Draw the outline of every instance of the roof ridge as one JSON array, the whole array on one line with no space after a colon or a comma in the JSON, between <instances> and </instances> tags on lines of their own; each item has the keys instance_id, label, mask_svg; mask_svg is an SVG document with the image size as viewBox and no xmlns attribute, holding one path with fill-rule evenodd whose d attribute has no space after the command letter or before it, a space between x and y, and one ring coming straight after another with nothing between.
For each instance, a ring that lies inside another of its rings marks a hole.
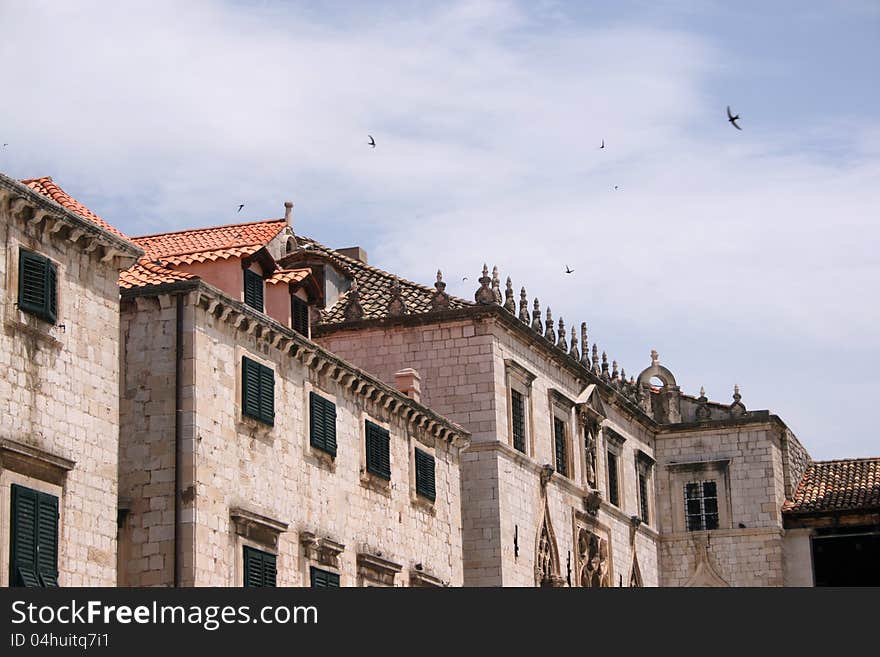
<instances>
[{"instance_id":1,"label":"roof ridge","mask_svg":"<svg viewBox=\"0 0 880 657\"><path fill-rule=\"evenodd\" d=\"M223 229L228 228L249 226L259 224L267 224L281 222L286 222L284 218L261 220L246 222L234 223L196 228L183 229L137 236L130 238L133 240L139 240L178 234L187 233L192 233Z\"/></svg>"},{"instance_id":2,"label":"roof ridge","mask_svg":"<svg viewBox=\"0 0 880 657\"><path fill-rule=\"evenodd\" d=\"M811 465L819 465L843 463L866 462L880 461L880 456L875 456L871 457L856 457L839 459L823 460L816 460L812 461Z\"/></svg>"}]
</instances>

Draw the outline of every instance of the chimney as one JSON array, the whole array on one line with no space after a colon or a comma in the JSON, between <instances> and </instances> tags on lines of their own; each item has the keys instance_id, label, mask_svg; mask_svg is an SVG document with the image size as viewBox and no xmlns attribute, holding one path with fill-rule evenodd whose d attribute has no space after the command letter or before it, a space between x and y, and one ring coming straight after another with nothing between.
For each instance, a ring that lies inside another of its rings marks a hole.
<instances>
[{"instance_id":1,"label":"chimney","mask_svg":"<svg viewBox=\"0 0 880 657\"><path fill-rule=\"evenodd\" d=\"M367 264L367 252L359 246L336 249L337 252L343 255L366 264Z\"/></svg>"},{"instance_id":2,"label":"chimney","mask_svg":"<svg viewBox=\"0 0 880 657\"><path fill-rule=\"evenodd\" d=\"M289 201L284 202L285 211L284 218L287 224L292 228L292 216L293 202Z\"/></svg>"},{"instance_id":3,"label":"chimney","mask_svg":"<svg viewBox=\"0 0 880 657\"><path fill-rule=\"evenodd\" d=\"M395 384L398 390L415 401L420 403L420 384L421 378L417 371L411 368L405 368L395 373Z\"/></svg>"}]
</instances>

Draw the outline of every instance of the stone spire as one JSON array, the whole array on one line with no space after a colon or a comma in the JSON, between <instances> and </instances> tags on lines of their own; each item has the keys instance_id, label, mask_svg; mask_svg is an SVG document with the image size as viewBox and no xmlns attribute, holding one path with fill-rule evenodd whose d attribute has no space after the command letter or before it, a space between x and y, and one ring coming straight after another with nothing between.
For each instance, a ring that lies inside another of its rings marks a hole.
<instances>
[{"instance_id":1,"label":"stone spire","mask_svg":"<svg viewBox=\"0 0 880 657\"><path fill-rule=\"evenodd\" d=\"M555 344L556 340L554 325L552 317L551 309L548 305L546 312L545 329L544 336L546 340L552 344Z\"/></svg>"},{"instance_id":2,"label":"stone spire","mask_svg":"<svg viewBox=\"0 0 880 657\"><path fill-rule=\"evenodd\" d=\"M618 365L617 361L613 359L612 364L612 368L611 377L613 380L617 380L619 378Z\"/></svg>"},{"instance_id":3,"label":"stone spire","mask_svg":"<svg viewBox=\"0 0 880 657\"><path fill-rule=\"evenodd\" d=\"M449 295L445 292L446 284L442 279L442 272L438 269L435 285L436 290L431 299L431 310L436 311L445 310L450 307L450 302Z\"/></svg>"},{"instance_id":4,"label":"stone spire","mask_svg":"<svg viewBox=\"0 0 880 657\"><path fill-rule=\"evenodd\" d=\"M575 328L573 325L571 328L571 346L569 352L570 357L576 360L580 361L580 354L578 348L578 342Z\"/></svg>"},{"instance_id":5,"label":"stone spire","mask_svg":"<svg viewBox=\"0 0 880 657\"><path fill-rule=\"evenodd\" d=\"M599 364L598 348L596 343L593 343L592 348L592 369L595 374L598 375L602 372L601 371Z\"/></svg>"},{"instance_id":6,"label":"stone spire","mask_svg":"<svg viewBox=\"0 0 880 657\"><path fill-rule=\"evenodd\" d=\"M556 345L558 348L564 352L568 352L568 347L565 335L565 330L564 321L562 317L558 321L558 337Z\"/></svg>"},{"instance_id":7,"label":"stone spire","mask_svg":"<svg viewBox=\"0 0 880 657\"><path fill-rule=\"evenodd\" d=\"M540 335L543 334L543 325L541 319L541 314L539 301L536 296L533 303L532 320L531 327L534 331Z\"/></svg>"},{"instance_id":8,"label":"stone spire","mask_svg":"<svg viewBox=\"0 0 880 657\"><path fill-rule=\"evenodd\" d=\"M509 276L506 281L505 298L503 306L507 311L516 316L516 306L511 278Z\"/></svg>"},{"instance_id":9,"label":"stone spire","mask_svg":"<svg viewBox=\"0 0 880 657\"><path fill-rule=\"evenodd\" d=\"M601 372L603 377L608 378L609 370L609 366L608 361L607 354L604 350L602 353L602 359Z\"/></svg>"},{"instance_id":10,"label":"stone spire","mask_svg":"<svg viewBox=\"0 0 880 657\"><path fill-rule=\"evenodd\" d=\"M482 270L482 275L479 280L480 284L480 288L475 292L475 301L480 304L487 305L495 303L495 295L490 286L492 282L492 278L490 278L487 265L485 263Z\"/></svg>"},{"instance_id":11,"label":"stone spire","mask_svg":"<svg viewBox=\"0 0 880 657\"><path fill-rule=\"evenodd\" d=\"M500 288L500 281L499 274L497 266L493 266L491 287L493 292L495 304L502 305L502 296Z\"/></svg>"},{"instance_id":12,"label":"stone spire","mask_svg":"<svg viewBox=\"0 0 880 657\"><path fill-rule=\"evenodd\" d=\"M581 322L581 363L589 369L590 365L589 357L588 336L587 326L585 322Z\"/></svg>"},{"instance_id":13,"label":"stone spire","mask_svg":"<svg viewBox=\"0 0 880 657\"><path fill-rule=\"evenodd\" d=\"M359 291L356 279L352 281L348 294L348 298L344 312L344 317L346 321L355 321L363 318L364 312L359 300Z\"/></svg>"},{"instance_id":14,"label":"stone spire","mask_svg":"<svg viewBox=\"0 0 880 657\"><path fill-rule=\"evenodd\" d=\"M528 308L528 302L527 295L525 287L522 287L520 295L519 316L520 321L528 325L530 324L530 318Z\"/></svg>"},{"instance_id":15,"label":"stone spire","mask_svg":"<svg viewBox=\"0 0 880 657\"><path fill-rule=\"evenodd\" d=\"M390 293L390 297L387 308L386 314L390 317L396 317L405 315L408 310L404 299L403 298L399 279L395 276L389 289Z\"/></svg>"}]
</instances>

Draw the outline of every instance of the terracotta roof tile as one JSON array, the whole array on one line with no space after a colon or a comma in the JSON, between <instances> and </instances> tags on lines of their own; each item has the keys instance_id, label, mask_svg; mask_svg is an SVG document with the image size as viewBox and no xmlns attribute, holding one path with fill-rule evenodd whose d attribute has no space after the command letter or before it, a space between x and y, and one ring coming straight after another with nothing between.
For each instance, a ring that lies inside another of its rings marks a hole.
<instances>
[{"instance_id":1,"label":"terracotta roof tile","mask_svg":"<svg viewBox=\"0 0 880 657\"><path fill-rule=\"evenodd\" d=\"M373 319L386 317L388 303L391 297L390 289L395 278L393 274L344 255L309 238L297 235L297 241L302 246L308 245L308 249L328 257L353 273L358 283L359 301L364 312L364 319ZM406 303L409 315L429 312L431 299L436 289L400 278L401 297ZM328 324L343 322L348 293L341 294L333 307L325 309L322 313L321 323ZM450 308L454 309L472 305L473 303L450 295Z\"/></svg>"},{"instance_id":2,"label":"terracotta roof tile","mask_svg":"<svg viewBox=\"0 0 880 657\"><path fill-rule=\"evenodd\" d=\"M123 288L131 288L198 279L195 275L185 272L173 270L151 261L147 258L141 258L134 266L120 273L118 281L119 286Z\"/></svg>"},{"instance_id":3,"label":"terracotta roof tile","mask_svg":"<svg viewBox=\"0 0 880 657\"><path fill-rule=\"evenodd\" d=\"M150 259L159 260L167 264L185 264L237 257L245 257L252 254L261 248L277 235L287 225L284 219L227 225L143 236L132 238L134 242L144 250Z\"/></svg>"},{"instance_id":4,"label":"terracotta roof tile","mask_svg":"<svg viewBox=\"0 0 880 657\"><path fill-rule=\"evenodd\" d=\"M278 270L271 276L265 280L265 283L270 284L299 282L311 275L311 270L307 268L301 269L282 269Z\"/></svg>"},{"instance_id":5,"label":"terracotta roof tile","mask_svg":"<svg viewBox=\"0 0 880 657\"><path fill-rule=\"evenodd\" d=\"M783 507L785 513L824 512L880 508L880 458L866 458L813 462L808 466L797 488L792 500L787 501Z\"/></svg>"},{"instance_id":6,"label":"terracotta roof tile","mask_svg":"<svg viewBox=\"0 0 880 657\"><path fill-rule=\"evenodd\" d=\"M23 184L52 200L68 210L94 223L105 230L121 238L128 240L130 239L124 234L67 193L48 176L37 178L20 180Z\"/></svg>"}]
</instances>

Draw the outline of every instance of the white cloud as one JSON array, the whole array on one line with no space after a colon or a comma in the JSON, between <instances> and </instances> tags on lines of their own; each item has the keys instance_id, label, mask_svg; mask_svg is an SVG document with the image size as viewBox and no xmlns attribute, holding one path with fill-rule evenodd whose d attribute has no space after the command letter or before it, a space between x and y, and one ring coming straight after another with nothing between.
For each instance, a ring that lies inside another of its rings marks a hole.
<instances>
[{"instance_id":1,"label":"white cloud","mask_svg":"<svg viewBox=\"0 0 880 657\"><path fill-rule=\"evenodd\" d=\"M164 2L147 3L24 3L0 17L9 28L0 47L8 99L0 107L5 142L11 142L0 168L18 176L49 174L131 234L241 219L231 212L243 201L249 218L279 216L284 198L295 198L297 225L312 236L339 245L365 241L373 261L428 284L441 266L453 290L469 296L483 261L500 269L570 322L590 321L593 336L636 375L654 345L690 393L704 383L715 398L726 399L734 381L742 384L747 404L777 409L820 457L874 451L848 386L818 380L841 378L839 358L856 358L868 372L877 367L880 271L872 248L878 241L880 126L846 118L782 130L743 109L743 133L725 124L724 105L707 84L729 72L725 52L697 35L637 23L570 23L558 7L536 17L512 2L468 2L401 15L388 8L347 22L272 6ZM834 410L817 414L819 396L849 412L846 445L827 437L842 425ZM377 149L366 147L366 133L376 136ZM561 274L564 263L576 268L574 277Z\"/></svg>"}]
</instances>

